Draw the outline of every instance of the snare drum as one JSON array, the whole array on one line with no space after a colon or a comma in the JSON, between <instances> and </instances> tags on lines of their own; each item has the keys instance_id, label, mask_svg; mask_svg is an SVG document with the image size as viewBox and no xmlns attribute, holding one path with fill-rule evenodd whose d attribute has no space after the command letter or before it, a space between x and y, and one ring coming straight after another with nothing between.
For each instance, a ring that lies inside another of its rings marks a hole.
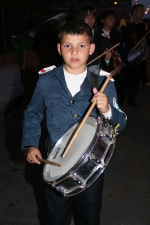
<instances>
[{"instance_id":1,"label":"snare drum","mask_svg":"<svg viewBox=\"0 0 150 225\"><path fill-rule=\"evenodd\" d=\"M66 147L78 126L79 122L73 126L61 137L53 148L48 157L48 160L56 162L62 165L58 167L47 164L45 164L43 171L43 177L45 182L53 188L65 196L71 196L79 193L91 185L100 175L103 172L111 157L112 156L115 145L114 130L111 124L106 126L100 118L89 117L83 126L75 140L69 150L65 157L61 157Z\"/></svg>"},{"instance_id":2,"label":"snare drum","mask_svg":"<svg viewBox=\"0 0 150 225\"><path fill-rule=\"evenodd\" d=\"M149 48L148 45L142 42L134 49L134 46L129 53L128 57L128 61L133 65L135 65L135 66L140 64L144 59L145 61L147 57L149 52Z\"/></svg>"}]
</instances>

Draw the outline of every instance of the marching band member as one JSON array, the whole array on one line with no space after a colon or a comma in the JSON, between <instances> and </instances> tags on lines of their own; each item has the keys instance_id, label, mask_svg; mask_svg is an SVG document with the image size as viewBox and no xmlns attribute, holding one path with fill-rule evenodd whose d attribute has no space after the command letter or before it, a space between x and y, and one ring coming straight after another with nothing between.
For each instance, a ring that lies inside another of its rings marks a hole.
<instances>
[{"instance_id":1,"label":"marching band member","mask_svg":"<svg viewBox=\"0 0 150 225\"><path fill-rule=\"evenodd\" d=\"M47 127L51 140L52 146L54 146L57 142L65 133L69 128L82 119L86 111L89 106L90 102L96 102L96 106L90 115L96 117L102 114L107 120L111 119L113 125L120 124L117 132L121 132L125 127L126 123L126 116L119 108L116 102L117 97L113 81L109 82L103 93L97 91L96 87L91 88L90 74L91 74L86 64L89 56L93 54L95 47L91 28L84 22L77 20L71 20L64 25L59 32L59 42L57 46L59 54L62 55L64 62L61 66L56 68L44 69L40 72L40 76L35 89L32 99L24 113L22 149L26 152L26 158L29 163L34 164L41 164L37 158L37 157L42 158L40 150L38 149L41 132L41 122L43 119L45 109L46 111L46 119ZM72 206L73 200L75 200L78 214L79 225L100 225L100 214L102 197L104 173L102 173L90 186L80 193L70 197L65 197L47 185L45 187L46 198L48 207L46 215L46 225L70 225L72 212ZM94 75L97 80L99 86L102 84L104 77Z\"/></svg>"},{"instance_id":2,"label":"marching band member","mask_svg":"<svg viewBox=\"0 0 150 225\"><path fill-rule=\"evenodd\" d=\"M142 42L147 43L147 38L143 38L143 37L147 32L147 26L143 21L142 23L142 19L144 16L144 6L141 4L136 4L135 6L134 4L131 10L131 16L132 16L130 24L129 22L123 25L122 26L121 28L125 43L128 53L129 53L133 46L136 45L137 42L142 39ZM142 79L142 84L146 86L150 86L150 82L149 84L148 79L146 72L146 60L143 61L143 62L138 65L134 66L134 65L128 63L129 69L129 89L127 99L129 105L134 106L138 106L138 104L136 101L136 96L139 86L141 77ZM139 51L138 55L140 53Z\"/></svg>"},{"instance_id":3,"label":"marching band member","mask_svg":"<svg viewBox=\"0 0 150 225\"><path fill-rule=\"evenodd\" d=\"M94 53L90 56L87 62L87 64L93 60L94 59L101 54L100 47L101 47L100 36L98 32L97 15L97 11L94 7L93 5L89 4L85 4L79 9L78 14L78 19L84 22L89 25L92 30L93 38L94 36L95 49ZM104 50L104 52L106 52L105 56L103 57L102 58L104 66L100 65L100 59L98 59L94 61L90 65L89 67L90 71L96 74L98 74L100 73L100 69L105 69L105 66L108 66L111 56L112 55L110 51L107 50L107 46ZM107 60L107 64L106 62Z\"/></svg>"},{"instance_id":4,"label":"marching band member","mask_svg":"<svg viewBox=\"0 0 150 225\"><path fill-rule=\"evenodd\" d=\"M101 26L99 30L100 35L101 51L100 49L101 54L106 48L109 48L118 43L120 43L120 44L116 49L119 54L120 57L118 59L114 59L116 58L116 54L113 54L109 63L107 63L107 66L104 66L104 64L101 60L101 65L104 70L111 72L112 69L113 71L113 67L116 66L117 62L119 65L119 60L121 56L121 60L126 64L127 58L127 52L124 43L122 34L116 29L115 28L115 23L116 17L114 12L109 10L106 10L102 12L100 16L101 22ZM127 93L127 71L125 66L119 73L115 75L114 80L115 78L115 82L114 82L118 97L118 103L121 107L123 105L126 99ZM108 61L106 60L105 60L106 62Z\"/></svg>"}]
</instances>

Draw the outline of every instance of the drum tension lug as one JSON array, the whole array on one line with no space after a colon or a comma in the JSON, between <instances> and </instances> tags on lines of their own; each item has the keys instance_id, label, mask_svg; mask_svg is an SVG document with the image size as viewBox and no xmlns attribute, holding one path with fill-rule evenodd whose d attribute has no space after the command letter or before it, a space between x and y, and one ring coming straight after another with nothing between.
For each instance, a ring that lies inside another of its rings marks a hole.
<instances>
[{"instance_id":1,"label":"drum tension lug","mask_svg":"<svg viewBox=\"0 0 150 225\"><path fill-rule=\"evenodd\" d=\"M91 159L95 159L95 158L94 154L90 154L89 157Z\"/></svg>"},{"instance_id":2,"label":"drum tension lug","mask_svg":"<svg viewBox=\"0 0 150 225\"><path fill-rule=\"evenodd\" d=\"M49 184L53 185L51 186L53 187L57 186L56 185L55 181Z\"/></svg>"},{"instance_id":3,"label":"drum tension lug","mask_svg":"<svg viewBox=\"0 0 150 225\"><path fill-rule=\"evenodd\" d=\"M85 181L80 178L82 177L79 178L76 173L74 173L70 172L69 175L70 177L78 183L78 186L79 184L81 188L85 188L86 186L86 185Z\"/></svg>"},{"instance_id":4,"label":"drum tension lug","mask_svg":"<svg viewBox=\"0 0 150 225\"><path fill-rule=\"evenodd\" d=\"M75 178L76 174L75 172L74 175L71 171L69 174L69 178L70 177L74 180L76 180L76 176Z\"/></svg>"}]
</instances>

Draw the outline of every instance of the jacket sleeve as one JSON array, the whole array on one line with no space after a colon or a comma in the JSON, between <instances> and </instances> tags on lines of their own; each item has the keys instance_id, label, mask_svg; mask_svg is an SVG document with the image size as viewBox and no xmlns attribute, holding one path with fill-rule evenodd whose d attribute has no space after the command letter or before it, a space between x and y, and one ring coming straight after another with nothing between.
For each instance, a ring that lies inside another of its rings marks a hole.
<instances>
[{"instance_id":1,"label":"jacket sleeve","mask_svg":"<svg viewBox=\"0 0 150 225\"><path fill-rule=\"evenodd\" d=\"M119 107L119 105L117 103L117 96L114 84L111 80L106 88L105 93L107 95L109 104L111 108L112 112L112 120L114 125L115 125L119 124L118 133L122 132L124 129L126 125L127 116L126 115Z\"/></svg>"},{"instance_id":2,"label":"jacket sleeve","mask_svg":"<svg viewBox=\"0 0 150 225\"><path fill-rule=\"evenodd\" d=\"M39 139L41 135L41 122L43 118L44 114L45 102L40 83L40 79L39 79L32 97L31 101L28 106L24 113L23 129L22 148L25 146L33 146L38 147L39 143Z\"/></svg>"}]
</instances>

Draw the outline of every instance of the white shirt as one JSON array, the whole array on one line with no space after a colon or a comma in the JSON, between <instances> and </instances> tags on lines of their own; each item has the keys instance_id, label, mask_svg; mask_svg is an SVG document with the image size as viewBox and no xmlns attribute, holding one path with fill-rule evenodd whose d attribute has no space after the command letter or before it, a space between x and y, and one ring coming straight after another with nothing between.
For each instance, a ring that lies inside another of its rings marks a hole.
<instances>
[{"instance_id":1,"label":"white shirt","mask_svg":"<svg viewBox=\"0 0 150 225\"><path fill-rule=\"evenodd\" d=\"M64 74L67 86L69 90L73 97L78 91L79 93L80 89L80 88L85 78L87 73L87 68L83 73L76 75L75 75L68 73L64 68Z\"/></svg>"},{"instance_id":2,"label":"white shirt","mask_svg":"<svg viewBox=\"0 0 150 225\"><path fill-rule=\"evenodd\" d=\"M67 86L69 90L73 97L78 91L79 93L80 89L80 88L85 78L87 73L87 68L83 73L76 75L75 75L68 73L64 68L64 74ZM111 108L109 105L109 111L107 113L103 113L104 117L110 119L112 115Z\"/></svg>"}]
</instances>

